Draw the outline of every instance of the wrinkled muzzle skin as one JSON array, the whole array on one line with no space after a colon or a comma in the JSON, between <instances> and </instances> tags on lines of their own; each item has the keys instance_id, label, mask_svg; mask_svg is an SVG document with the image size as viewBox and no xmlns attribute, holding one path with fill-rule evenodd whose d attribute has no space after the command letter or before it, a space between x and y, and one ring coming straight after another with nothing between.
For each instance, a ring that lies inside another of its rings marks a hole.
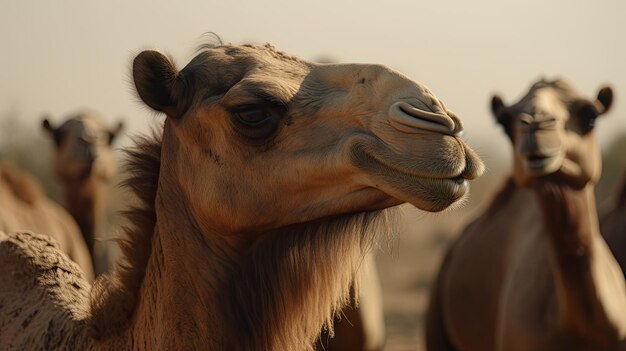
<instances>
[{"instance_id":1,"label":"wrinkled muzzle skin","mask_svg":"<svg viewBox=\"0 0 626 351\"><path fill-rule=\"evenodd\" d=\"M442 211L467 195L468 181L479 176L484 168L482 162L460 137L463 129L460 119L446 108L426 87L382 65L356 64L318 64L300 60L276 51L271 47L236 47L222 46L203 51L180 71L162 54L152 51L143 52L134 61L134 76L140 97L150 106L167 114L164 139L163 154L179 167L169 170L172 180L184 179L179 186L200 226L216 226L223 232L254 232L346 214L382 209L408 202L425 211Z\"/></svg>"}]
</instances>

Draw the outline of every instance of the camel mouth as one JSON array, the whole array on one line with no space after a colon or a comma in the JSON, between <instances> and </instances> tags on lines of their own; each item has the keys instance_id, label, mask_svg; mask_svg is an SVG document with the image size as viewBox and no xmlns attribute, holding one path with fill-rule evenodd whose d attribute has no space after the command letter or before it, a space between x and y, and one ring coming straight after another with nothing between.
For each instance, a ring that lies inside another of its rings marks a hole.
<instances>
[{"instance_id":1,"label":"camel mouth","mask_svg":"<svg viewBox=\"0 0 626 351\"><path fill-rule=\"evenodd\" d=\"M474 172L470 170L467 161L461 171L453 174L432 176L417 174L414 171L380 158L362 148L354 148L353 155L354 164L371 175L374 187L403 202L407 202L420 209L430 212L439 212L444 210L463 199L469 191L469 180L474 178Z\"/></svg>"},{"instance_id":2,"label":"camel mouth","mask_svg":"<svg viewBox=\"0 0 626 351\"><path fill-rule=\"evenodd\" d=\"M539 176L549 174L555 172L560 168L561 158L559 154L553 155L532 155L523 158L523 164L530 174Z\"/></svg>"},{"instance_id":3,"label":"camel mouth","mask_svg":"<svg viewBox=\"0 0 626 351\"><path fill-rule=\"evenodd\" d=\"M404 202L407 202L420 209L429 212L439 212L447 209L462 200L469 192L469 181L461 176L446 178L425 178L406 173L402 173L402 175L390 181L392 189L388 190L390 195ZM406 182L404 186L393 188L399 177L403 182Z\"/></svg>"}]
</instances>

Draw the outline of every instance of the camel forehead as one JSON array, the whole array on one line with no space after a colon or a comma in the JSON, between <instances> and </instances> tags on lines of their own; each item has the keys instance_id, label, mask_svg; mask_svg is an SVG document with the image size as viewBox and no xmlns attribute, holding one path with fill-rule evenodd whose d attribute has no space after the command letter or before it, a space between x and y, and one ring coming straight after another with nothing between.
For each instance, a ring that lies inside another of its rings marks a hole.
<instances>
[{"instance_id":1,"label":"camel forehead","mask_svg":"<svg viewBox=\"0 0 626 351\"><path fill-rule=\"evenodd\" d=\"M68 119L59 128L59 130L63 136L72 136L76 137L87 136L94 136L107 131L107 128L103 121L97 116L93 114L84 113Z\"/></svg>"},{"instance_id":2,"label":"camel forehead","mask_svg":"<svg viewBox=\"0 0 626 351\"><path fill-rule=\"evenodd\" d=\"M552 81L540 80L534 84L526 95L517 103L513 107L517 113L525 113L537 117L563 118L565 119L569 117L568 109L572 102L580 99L580 94L566 81L560 79Z\"/></svg>"}]
</instances>

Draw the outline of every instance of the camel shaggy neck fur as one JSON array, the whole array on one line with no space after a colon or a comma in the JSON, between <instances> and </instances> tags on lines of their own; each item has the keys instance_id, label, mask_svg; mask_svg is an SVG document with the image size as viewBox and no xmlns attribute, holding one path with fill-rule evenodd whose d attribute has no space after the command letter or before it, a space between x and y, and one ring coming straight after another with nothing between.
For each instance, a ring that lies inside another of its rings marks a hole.
<instances>
[{"instance_id":1,"label":"camel shaggy neck fur","mask_svg":"<svg viewBox=\"0 0 626 351\"><path fill-rule=\"evenodd\" d=\"M133 75L138 94L147 105L167 115L161 137L139 140L136 149L130 151L130 185L141 202L126 214L132 224L121 244L125 259L112 274L99 278L92 288L88 315L69 314L67 304L87 302L68 291L50 308L66 318L48 323L70 324L63 337L76 341L75 349L107 349L311 350L324 325L331 329L333 315L349 301L349 289L368 250L388 226L389 208L407 201L426 211L441 211L461 199L467 191L467 181L480 175L484 166L471 149L459 138L461 123L427 88L385 67L376 65L319 65L276 51L272 46L223 46L204 49L180 72L169 58L156 51L144 51L133 60ZM28 240L17 240L27 234L10 234L0 245L0 250L24 265L36 268L46 264L29 256ZM1 342L31 349L45 330L36 329L5 339L0 328ZM0 293L0 322L20 320L7 309L19 303L15 293ZM31 283L31 290L44 293L49 287ZM36 315L38 326L45 319L56 312ZM70 268L67 279L79 276ZM48 257L55 250L44 244ZM9 274L0 269L1 278ZM29 339L30 332L39 336Z\"/></svg>"},{"instance_id":2,"label":"camel shaggy neck fur","mask_svg":"<svg viewBox=\"0 0 626 351\"><path fill-rule=\"evenodd\" d=\"M494 97L492 110L512 141L514 152L514 176L508 180L487 211L470 224L448 251L432 294L428 315L426 335L429 350L505 351L570 350L617 350L626 337L626 291L622 274L599 232L593 187L600 174L600 155L593 136L593 123L610 107L612 94L609 88L601 89L596 102L583 99L566 81L542 81L534 85L524 98L511 107L504 106L500 98Z\"/></svg>"}]
</instances>

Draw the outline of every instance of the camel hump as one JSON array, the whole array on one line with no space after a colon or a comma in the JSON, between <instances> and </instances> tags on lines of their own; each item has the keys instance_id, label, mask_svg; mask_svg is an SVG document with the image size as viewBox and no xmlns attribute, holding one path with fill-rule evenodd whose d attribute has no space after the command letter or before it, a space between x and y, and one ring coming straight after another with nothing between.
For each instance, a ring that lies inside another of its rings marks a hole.
<instances>
[{"instance_id":1,"label":"camel hump","mask_svg":"<svg viewBox=\"0 0 626 351\"><path fill-rule=\"evenodd\" d=\"M0 349L41 349L52 350L72 348L80 348L87 340L87 330L81 327L88 315L88 299L90 288L79 267L64 254L54 240L47 236L25 232L5 233L0 230L0 306Z\"/></svg>"},{"instance_id":2,"label":"camel hump","mask_svg":"<svg viewBox=\"0 0 626 351\"><path fill-rule=\"evenodd\" d=\"M6 184L15 196L19 199L30 205L35 204L36 200L43 196L43 191L41 186L37 180L25 171L11 165L5 164L0 165L0 181Z\"/></svg>"}]
</instances>

